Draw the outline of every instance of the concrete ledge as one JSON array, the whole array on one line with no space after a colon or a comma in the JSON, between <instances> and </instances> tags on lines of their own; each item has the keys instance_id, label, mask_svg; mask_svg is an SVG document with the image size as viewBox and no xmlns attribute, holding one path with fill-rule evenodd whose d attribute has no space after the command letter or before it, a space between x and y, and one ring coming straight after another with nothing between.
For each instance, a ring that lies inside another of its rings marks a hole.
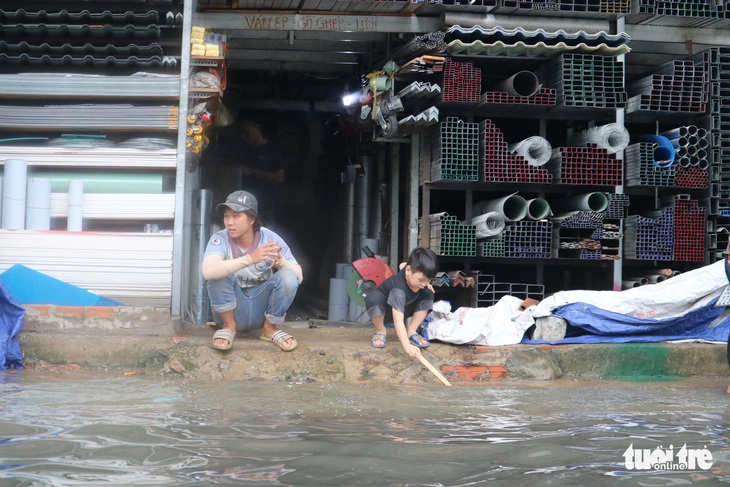
<instances>
[{"instance_id":1,"label":"concrete ledge","mask_svg":"<svg viewBox=\"0 0 730 487\"><path fill-rule=\"evenodd\" d=\"M93 306L24 305L26 312L22 330L32 332L77 332L105 334L111 332L116 334L167 335L172 335L182 330L182 321L171 317L168 309L154 308Z\"/></svg>"},{"instance_id":2,"label":"concrete ledge","mask_svg":"<svg viewBox=\"0 0 730 487\"><path fill-rule=\"evenodd\" d=\"M298 338L299 346L293 353L282 352L272 344L258 339L258 332L239 333L231 351L221 352L211 348L212 328L206 325L192 326L167 322L155 311L144 324L127 325L121 329L111 327L114 321L122 319L118 312L112 317L87 316L85 326L73 326L57 315L47 323L37 318L32 326L24 326L20 339L26 365L43 364L112 368L143 374L206 380L228 380L421 383L441 384L423 365L405 355L392 330L388 330L388 346L384 350L370 347L372 329L361 325L310 327L308 323L288 322L282 327ZM550 380L565 376L627 379L683 377L730 377L724 345L695 344L610 344L553 346L535 345L516 345L501 347L459 346L435 342L424 351L424 356L454 384L470 384L519 379ZM105 326L91 326L99 318Z\"/></svg>"}]
</instances>

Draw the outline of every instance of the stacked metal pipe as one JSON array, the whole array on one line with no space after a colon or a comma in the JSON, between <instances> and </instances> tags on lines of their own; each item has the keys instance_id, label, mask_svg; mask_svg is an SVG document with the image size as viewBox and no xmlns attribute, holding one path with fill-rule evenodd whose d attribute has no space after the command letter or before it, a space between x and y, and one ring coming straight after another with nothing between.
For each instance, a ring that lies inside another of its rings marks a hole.
<instances>
[{"instance_id":1,"label":"stacked metal pipe","mask_svg":"<svg viewBox=\"0 0 730 487\"><path fill-rule=\"evenodd\" d=\"M630 145L625 149L624 154L626 162L626 179L625 184L628 186L646 186L673 187L675 184L676 170L676 165L660 166L656 164L654 155L657 144L649 142L639 142Z\"/></svg>"},{"instance_id":2,"label":"stacked metal pipe","mask_svg":"<svg viewBox=\"0 0 730 487\"><path fill-rule=\"evenodd\" d=\"M709 85L707 77L707 68L703 62L675 60L660 67L654 73L635 82L629 86L629 98L626 108L628 113L639 111L681 112L702 113L706 111L709 94Z\"/></svg>"},{"instance_id":3,"label":"stacked metal pipe","mask_svg":"<svg viewBox=\"0 0 730 487\"><path fill-rule=\"evenodd\" d=\"M542 165L532 165L520 154L510 151L501 130L490 120L483 120L479 125L481 159L484 163L484 181L493 182L512 182L546 184L552 183L552 176Z\"/></svg>"},{"instance_id":4,"label":"stacked metal pipe","mask_svg":"<svg viewBox=\"0 0 730 487\"><path fill-rule=\"evenodd\" d=\"M633 260L652 260L663 261L672 260L674 253L674 208L663 208L644 215L629 215L624 222L624 257Z\"/></svg>"},{"instance_id":5,"label":"stacked metal pipe","mask_svg":"<svg viewBox=\"0 0 730 487\"><path fill-rule=\"evenodd\" d=\"M468 181L479 181L480 146L479 139L479 123L467 123L456 117L447 117L440 125L439 135L432 140L432 153L431 176L432 181L445 180Z\"/></svg>"},{"instance_id":6,"label":"stacked metal pipe","mask_svg":"<svg viewBox=\"0 0 730 487\"><path fill-rule=\"evenodd\" d=\"M623 166L622 161L609 154L607 150L591 144L587 147L561 147L553 149L551 158L545 167L552 173L555 183L562 184L587 185L602 185L615 186L623 183Z\"/></svg>"},{"instance_id":7,"label":"stacked metal pipe","mask_svg":"<svg viewBox=\"0 0 730 487\"><path fill-rule=\"evenodd\" d=\"M550 62L547 67L549 86L555 88L558 94L558 105L569 107L604 108L616 109L625 107L626 101L626 94L624 82L624 64L617 61L615 57L607 56L580 54L563 54Z\"/></svg>"}]
</instances>

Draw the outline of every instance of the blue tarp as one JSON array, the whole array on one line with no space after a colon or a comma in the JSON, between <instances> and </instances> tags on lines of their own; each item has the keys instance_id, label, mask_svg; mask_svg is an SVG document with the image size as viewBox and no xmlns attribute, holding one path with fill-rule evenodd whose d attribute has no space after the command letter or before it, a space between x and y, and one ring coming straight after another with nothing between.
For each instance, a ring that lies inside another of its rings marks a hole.
<instances>
[{"instance_id":1,"label":"blue tarp","mask_svg":"<svg viewBox=\"0 0 730 487\"><path fill-rule=\"evenodd\" d=\"M730 331L730 316L725 316L716 324L714 323L726 308L714 306L716 298L705 306L693 310L683 315L662 319L638 318L605 310L590 304L578 302L565 305L553 310L552 315L564 318L569 325L564 339L552 342L524 339L522 343L538 344L543 343L561 344L578 343L618 343L641 342L658 342L674 340L702 340L716 342L727 342Z\"/></svg>"},{"instance_id":2,"label":"blue tarp","mask_svg":"<svg viewBox=\"0 0 730 487\"><path fill-rule=\"evenodd\" d=\"M0 280L0 370L13 369L22 369L22 355L18 337L24 319L25 311L9 293Z\"/></svg>"},{"instance_id":3,"label":"blue tarp","mask_svg":"<svg viewBox=\"0 0 730 487\"><path fill-rule=\"evenodd\" d=\"M6 288L20 304L26 305L31 304L68 306L122 306L122 304L34 270L20 264L15 264L4 272L0 276Z\"/></svg>"}]
</instances>

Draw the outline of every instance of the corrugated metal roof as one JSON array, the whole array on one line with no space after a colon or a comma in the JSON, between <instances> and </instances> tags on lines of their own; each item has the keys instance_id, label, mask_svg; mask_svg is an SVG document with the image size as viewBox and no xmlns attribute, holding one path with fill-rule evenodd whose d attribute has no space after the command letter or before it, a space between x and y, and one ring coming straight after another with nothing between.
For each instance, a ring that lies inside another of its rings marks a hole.
<instances>
[{"instance_id":1,"label":"corrugated metal roof","mask_svg":"<svg viewBox=\"0 0 730 487\"><path fill-rule=\"evenodd\" d=\"M508 55L532 57L537 56L554 55L564 51L610 55L624 54L631 51L627 44L631 38L625 33L615 34L609 34L605 32L589 33L583 31L573 32L567 32L563 30L548 32L543 29L527 30L519 27L514 29L506 29L499 27L486 29L480 26L466 28L456 25L446 31L445 39L448 54L457 54L499 56Z\"/></svg>"},{"instance_id":2,"label":"corrugated metal roof","mask_svg":"<svg viewBox=\"0 0 730 487\"><path fill-rule=\"evenodd\" d=\"M22 9L14 10L6 10L0 9L0 23L66 24L70 23L83 24L101 23L108 24L156 24L160 22L159 14L156 10L143 13L137 13L130 11L115 13L109 11L93 12L86 10L75 12L70 12L66 10L50 11L42 9L35 11L30 11Z\"/></svg>"},{"instance_id":3,"label":"corrugated metal roof","mask_svg":"<svg viewBox=\"0 0 730 487\"><path fill-rule=\"evenodd\" d=\"M0 35L12 37L31 37L35 36L42 37L86 37L107 38L111 37L126 38L160 38L160 26L151 24L146 26L128 25L123 26L103 25L94 25L86 24L80 25L58 24L0 24Z\"/></svg>"},{"instance_id":4,"label":"corrugated metal roof","mask_svg":"<svg viewBox=\"0 0 730 487\"><path fill-rule=\"evenodd\" d=\"M51 129L55 128L70 130L161 130L168 131L177 129L178 123L178 106L140 106L112 104L76 104L66 105L29 106L0 105L0 127L11 129Z\"/></svg>"},{"instance_id":5,"label":"corrugated metal roof","mask_svg":"<svg viewBox=\"0 0 730 487\"><path fill-rule=\"evenodd\" d=\"M0 74L0 98L4 95L11 96L57 97L61 96L107 98L178 98L180 90L180 75L148 75L141 73L129 76L112 76L90 75L67 73L37 73L21 74Z\"/></svg>"},{"instance_id":6,"label":"corrugated metal roof","mask_svg":"<svg viewBox=\"0 0 730 487\"><path fill-rule=\"evenodd\" d=\"M0 39L0 53L5 53L9 55L14 55L27 54L33 56L45 55L58 56L66 55L79 56L91 55L94 56L139 56L143 57L156 56L163 56L164 52L162 46L157 43L153 43L146 45L129 44L125 46L117 46L110 44L100 45L89 43L73 45L75 44L65 43L55 45L44 42L42 43L31 43L24 40L17 43L10 43Z\"/></svg>"},{"instance_id":7,"label":"corrugated metal roof","mask_svg":"<svg viewBox=\"0 0 730 487\"><path fill-rule=\"evenodd\" d=\"M582 43L573 46L562 42L550 45L540 42L536 44L527 44L522 41L509 44L499 41L488 44L478 41L467 44L457 40L447 44L447 53L454 54L498 56L514 56L537 57L549 55L557 55L565 51L572 52L587 53L613 56L630 52L630 48L625 45L617 47L610 47L605 44L589 45Z\"/></svg>"},{"instance_id":8,"label":"corrugated metal roof","mask_svg":"<svg viewBox=\"0 0 730 487\"><path fill-rule=\"evenodd\" d=\"M521 27L506 29L502 27L486 28L479 26L473 26L467 28L455 25L446 30L444 39L447 44L455 40L459 40L465 44L477 41L488 43L500 40L507 43L522 41L527 44L543 42L547 45L555 43L596 45L604 44L610 47L622 46L631 40L627 33L611 34L604 32L589 33L584 31L570 32L559 30L550 32L543 29L527 30Z\"/></svg>"}]
</instances>

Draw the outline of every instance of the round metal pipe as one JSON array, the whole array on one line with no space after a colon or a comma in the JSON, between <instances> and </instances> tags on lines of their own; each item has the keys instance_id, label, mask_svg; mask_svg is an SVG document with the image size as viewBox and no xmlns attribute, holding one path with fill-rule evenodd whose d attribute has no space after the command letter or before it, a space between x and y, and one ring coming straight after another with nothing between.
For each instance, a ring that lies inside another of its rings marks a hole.
<instances>
[{"instance_id":1,"label":"round metal pipe","mask_svg":"<svg viewBox=\"0 0 730 487\"><path fill-rule=\"evenodd\" d=\"M537 76L533 72L526 70L518 72L510 77L496 84L493 89L496 91L505 92L513 96L531 96L536 94L542 86Z\"/></svg>"}]
</instances>

